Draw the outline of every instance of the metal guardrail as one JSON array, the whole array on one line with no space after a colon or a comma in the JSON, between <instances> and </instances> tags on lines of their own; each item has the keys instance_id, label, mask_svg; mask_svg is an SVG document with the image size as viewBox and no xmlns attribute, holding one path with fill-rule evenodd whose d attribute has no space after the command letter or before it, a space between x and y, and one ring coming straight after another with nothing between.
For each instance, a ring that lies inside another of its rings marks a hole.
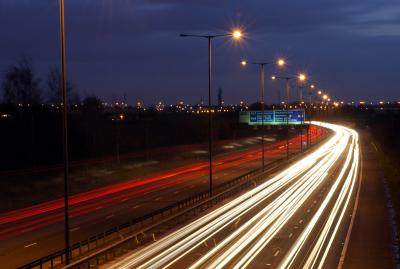
<instances>
[{"instance_id":1,"label":"metal guardrail","mask_svg":"<svg viewBox=\"0 0 400 269\"><path fill-rule=\"evenodd\" d=\"M140 229L146 225L150 224L157 220L173 214L191 206L209 197L209 192L205 191L189 197L163 208L158 209L150 213L120 225L114 227L106 231L72 245L70 255L71 259L74 259L90 253L94 249L103 246L112 244L116 240L120 241L122 235L132 232L135 228ZM55 268L65 263L65 250L61 250L44 257L43 257L23 266L17 268L19 269L44 268ZM239 177L220 185L215 188L216 193L221 192L221 189L228 188L248 179L261 171L261 169L256 169ZM269 164L271 165L282 160L277 160Z\"/></svg>"},{"instance_id":2,"label":"metal guardrail","mask_svg":"<svg viewBox=\"0 0 400 269\"><path fill-rule=\"evenodd\" d=\"M156 236L173 227L195 216L199 213L211 207L221 201L243 190L248 188L256 182L265 179L265 174L269 173L282 165L289 163L293 158L288 160L284 157L267 164L265 172L261 168L257 169L224 183L218 185L215 189L215 195L209 199L209 191L202 192L175 203L114 227L106 231L79 242L71 246L70 255L70 259L82 258L62 268L68 269L77 268L88 268L95 267L100 264L119 254L149 241L155 240ZM65 250L61 250L41 258L20 267L17 269L50 268L61 268L64 264L66 255ZM291 158L309 150L309 147L302 152L292 153ZM103 247L98 251L94 252L98 247ZM318 144L321 140L311 145L314 146Z\"/></svg>"},{"instance_id":3,"label":"metal guardrail","mask_svg":"<svg viewBox=\"0 0 400 269\"><path fill-rule=\"evenodd\" d=\"M109 246L107 248L91 254L86 257L67 266L63 269L76 269L97 267L99 265L121 254L133 249L138 246L155 240L160 235L171 228L184 223L198 214L208 209L229 197L234 195L245 189L247 189L255 183L265 178L265 174L270 173L273 169L279 167L276 165L254 177L248 177L249 180L244 181L232 186L226 190L217 194L210 198L208 196L208 192L206 195L206 199L198 203L194 203L189 207L155 223L148 226L144 229L137 232L125 238L124 239Z\"/></svg>"}]
</instances>

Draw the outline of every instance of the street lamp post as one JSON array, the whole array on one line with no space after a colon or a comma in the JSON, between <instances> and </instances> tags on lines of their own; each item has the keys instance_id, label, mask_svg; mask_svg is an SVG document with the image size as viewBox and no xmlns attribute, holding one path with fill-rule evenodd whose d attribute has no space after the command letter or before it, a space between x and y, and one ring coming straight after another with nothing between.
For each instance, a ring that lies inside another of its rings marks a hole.
<instances>
[{"instance_id":1,"label":"street lamp post","mask_svg":"<svg viewBox=\"0 0 400 269\"><path fill-rule=\"evenodd\" d=\"M311 120L311 116L312 112L311 105L312 107L311 94L311 90L315 88L315 85L313 84L306 85L304 84L299 84L298 86L299 90L300 102L300 107L301 107L303 103L305 106L305 111L307 114L307 110L308 112L309 123ZM306 93L302 91L307 87L308 89L309 103L308 107L307 104L303 98L303 94L305 94ZM307 127L307 142L308 148L311 144L310 136L309 132L310 128L309 129L310 122ZM308 87L309 85L309 89Z\"/></svg>"},{"instance_id":2,"label":"street lamp post","mask_svg":"<svg viewBox=\"0 0 400 269\"><path fill-rule=\"evenodd\" d=\"M246 66L247 64L251 64L260 66L261 76L261 91L260 98L262 118L262 125L261 129L262 135L261 143L262 151L261 149L262 155L262 171L266 170L265 169L265 160L264 131L265 133L264 126L264 120L265 114L264 116L265 108L265 66L268 65L276 63L277 65L281 67L285 65L285 61L283 59L279 59L275 62L271 61L267 62L251 62L244 60L241 61L242 66Z\"/></svg>"},{"instance_id":3,"label":"street lamp post","mask_svg":"<svg viewBox=\"0 0 400 269\"><path fill-rule=\"evenodd\" d=\"M300 82L302 82L306 80L307 78L305 74L301 73L296 76L276 76L274 75L270 78L273 80L278 80L276 79L285 80L286 93L287 101L286 112L287 110L286 117L287 132L286 135L286 151L287 159L289 159L289 114L288 109L290 97L290 80L295 79L296 79Z\"/></svg>"},{"instance_id":4,"label":"street lamp post","mask_svg":"<svg viewBox=\"0 0 400 269\"><path fill-rule=\"evenodd\" d=\"M312 90L316 89L315 88L315 85L313 84L310 85L309 94L309 105L311 109L312 103Z\"/></svg>"},{"instance_id":5,"label":"street lamp post","mask_svg":"<svg viewBox=\"0 0 400 269\"><path fill-rule=\"evenodd\" d=\"M69 264L70 260L70 248L69 225L69 188L68 183L69 169L68 146L67 116L67 92L66 69L66 55L65 42L65 17L64 0L59 0L59 8L60 30L60 44L61 66L61 82L62 96L63 112L62 123L63 145L64 176L64 218L65 230L64 232L65 246L66 264Z\"/></svg>"},{"instance_id":6,"label":"street lamp post","mask_svg":"<svg viewBox=\"0 0 400 269\"><path fill-rule=\"evenodd\" d=\"M299 91L300 106L304 103L303 98L303 92L304 86L302 85L298 85Z\"/></svg>"},{"instance_id":7,"label":"street lamp post","mask_svg":"<svg viewBox=\"0 0 400 269\"><path fill-rule=\"evenodd\" d=\"M272 80L281 79L281 80L285 80L286 100L287 100L286 109L287 113L286 111L286 158L289 159L289 123L288 118L289 116L288 109L290 98L290 80L295 78L296 77L282 76L272 76Z\"/></svg>"},{"instance_id":8,"label":"street lamp post","mask_svg":"<svg viewBox=\"0 0 400 269\"><path fill-rule=\"evenodd\" d=\"M231 36L234 39L241 39L242 35L241 31L236 30L231 33L227 34L213 35L202 35L184 34L180 34L180 37L190 37L203 38L207 39L208 43L208 115L209 113L208 120L208 137L209 159L209 196L212 197L212 190L213 186L212 181L212 142L212 98L211 100L212 94L212 85L211 81L212 77L212 39L220 37L227 37Z\"/></svg>"},{"instance_id":9,"label":"street lamp post","mask_svg":"<svg viewBox=\"0 0 400 269\"><path fill-rule=\"evenodd\" d=\"M312 135L310 126L313 114L313 109L312 98L313 90L315 89L315 85L310 83L308 91L309 101L308 112L309 110L309 119L308 121L309 123L307 127L307 148L309 148L311 146L312 142Z\"/></svg>"}]
</instances>

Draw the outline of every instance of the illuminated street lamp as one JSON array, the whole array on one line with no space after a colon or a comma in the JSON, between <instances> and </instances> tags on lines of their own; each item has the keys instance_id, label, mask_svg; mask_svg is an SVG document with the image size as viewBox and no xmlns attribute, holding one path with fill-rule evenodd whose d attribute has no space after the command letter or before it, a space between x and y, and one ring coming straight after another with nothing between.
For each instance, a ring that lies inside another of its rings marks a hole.
<instances>
[{"instance_id":1,"label":"illuminated street lamp","mask_svg":"<svg viewBox=\"0 0 400 269\"><path fill-rule=\"evenodd\" d=\"M312 89L313 91L316 87L315 84L310 84L310 89L308 90L309 96L309 103L311 109L312 99Z\"/></svg>"},{"instance_id":2,"label":"illuminated street lamp","mask_svg":"<svg viewBox=\"0 0 400 269\"><path fill-rule=\"evenodd\" d=\"M285 60L283 59L279 59L275 61L255 62L250 62L246 60L242 60L241 63L242 66L246 66L247 64L251 64L260 66L261 76L261 90L260 101L261 105L262 121L262 171L264 171L265 167L265 159L264 138L264 113L265 99L264 101L265 93L265 72L264 70L266 65L276 64L277 66L282 67L286 64Z\"/></svg>"},{"instance_id":3,"label":"illuminated street lamp","mask_svg":"<svg viewBox=\"0 0 400 269\"><path fill-rule=\"evenodd\" d=\"M296 79L300 82L303 82L307 80L307 76L304 74L301 73L296 76L280 76L272 75L271 78L273 80L281 79L286 81L286 100L288 105L290 102L290 83L289 85L290 80Z\"/></svg>"},{"instance_id":4,"label":"illuminated street lamp","mask_svg":"<svg viewBox=\"0 0 400 269\"><path fill-rule=\"evenodd\" d=\"M305 81L307 78L305 74L301 73L298 75L298 80L301 81Z\"/></svg>"},{"instance_id":5,"label":"illuminated street lamp","mask_svg":"<svg viewBox=\"0 0 400 269\"><path fill-rule=\"evenodd\" d=\"M212 115L211 111L212 105L211 99L212 87L211 83L212 57L212 40L215 38L226 37L230 37L234 40L239 40L243 38L243 32L239 29L235 29L230 32L226 34L212 35L207 35L185 34L180 34L181 37L188 37L203 38L207 39L208 43L208 108L209 106L208 113L208 120L209 150L209 196L212 197Z\"/></svg>"},{"instance_id":6,"label":"illuminated street lamp","mask_svg":"<svg viewBox=\"0 0 400 269\"><path fill-rule=\"evenodd\" d=\"M299 74L298 75L298 79L299 83L298 85L299 89L300 105L303 103L303 91L304 85L301 85L299 84L305 82L307 78L305 74L301 73Z\"/></svg>"},{"instance_id":7,"label":"illuminated street lamp","mask_svg":"<svg viewBox=\"0 0 400 269\"><path fill-rule=\"evenodd\" d=\"M303 74L301 73L296 76L280 76L272 75L271 78L273 80L282 79L280 80L285 80L287 103L288 107L290 103L290 80L295 79L296 79L299 81L304 81L308 78ZM287 109L286 117L287 122L286 126L287 124L286 147L286 151L287 159L289 159L289 113Z\"/></svg>"},{"instance_id":8,"label":"illuminated street lamp","mask_svg":"<svg viewBox=\"0 0 400 269\"><path fill-rule=\"evenodd\" d=\"M232 32L232 37L237 40L242 38L242 32L239 30L237 29Z\"/></svg>"}]
</instances>

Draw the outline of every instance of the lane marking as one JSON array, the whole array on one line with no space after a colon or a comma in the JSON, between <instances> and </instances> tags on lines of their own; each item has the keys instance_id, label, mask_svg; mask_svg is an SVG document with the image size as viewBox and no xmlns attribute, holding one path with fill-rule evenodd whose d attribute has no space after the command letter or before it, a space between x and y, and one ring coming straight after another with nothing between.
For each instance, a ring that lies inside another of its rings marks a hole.
<instances>
[{"instance_id":1,"label":"lane marking","mask_svg":"<svg viewBox=\"0 0 400 269\"><path fill-rule=\"evenodd\" d=\"M343 267L347 252L347 250L349 243L356 215L358 206L361 187L363 179L363 160L362 149L361 146L359 150L361 158L360 163L360 171L359 178L360 178L355 202L351 216L351 220L349 226L346 236L344 245L341 254L337 269L342 269Z\"/></svg>"},{"instance_id":2,"label":"lane marking","mask_svg":"<svg viewBox=\"0 0 400 269\"><path fill-rule=\"evenodd\" d=\"M293 235L293 233L290 233L289 236L290 239Z\"/></svg>"},{"instance_id":3,"label":"lane marking","mask_svg":"<svg viewBox=\"0 0 400 269\"><path fill-rule=\"evenodd\" d=\"M70 229L70 232L72 232L76 231L80 229L79 225L78 227L77 227Z\"/></svg>"},{"instance_id":4,"label":"lane marking","mask_svg":"<svg viewBox=\"0 0 400 269\"><path fill-rule=\"evenodd\" d=\"M101 206L99 206L94 209L97 210L104 208Z\"/></svg>"},{"instance_id":5,"label":"lane marking","mask_svg":"<svg viewBox=\"0 0 400 269\"><path fill-rule=\"evenodd\" d=\"M27 248L37 245L37 243L35 242L30 244L29 244L23 247L26 248Z\"/></svg>"},{"instance_id":6,"label":"lane marking","mask_svg":"<svg viewBox=\"0 0 400 269\"><path fill-rule=\"evenodd\" d=\"M302 218L299 222L300 225L303 221L303 220Z\"/></svg>"},{"instance_id":7,"label":"lane marking","mask_svg":"<svg viewBox=\"0 0 400 269\"><path fill-rule=\"evenodd\" d=\"M122 202L129 200L127 199L129 198L125 198L120 201Z\"/></svg>"},{"instance_id":8,"label":"lane marking","mask_svg":"<svg viewBox=\"0 0 400 269\"><path fill-rule=\"evenodd\" d=\"M140 205L136 205L131 208L134 209L135 209L140 207Z\"/></svg>"},{"instance_id":9,"label":"lane marking","mask_svg":"<svg viewBox=\"0 0 400 269\"><path fill-rule=\"evenodd\" d=\"M376 145L374 144L376 143L371 142L371 143L374 148L377 153L378 151L378 149Z\"/></svg>"},{"instance_id":10,"label":"lane marking","mask_svg":"<svg viewBox=\"0 0 400 269\"><path fill-rule=\"evenodd\" d=\"M110 215L105 218L108 219L109 219L113 217L115 215L113 214Z\"/></svg>"},{"instance_id":11,"label":"lane marking","mask_svg":"<svg viewBox=\"0 0 400 269\"><path fill-rule=\"evenodd\" d=\"M241 220L239 217L235 222L234 225L236 227L237 227Z\"/></svg>"},{"instance_id":12,"label":"lane marking","mask_svg":"<svg viewBox=\"0 0 400 269\"><path fill-rule=\"evenodd\" d=\"M162 198L160 197L158 197L154 200L157 201L158 201Z\"/></svg>"},{"instance_id":13,"label":"lane marking","mask_svg":"<svg viewBox=\"0 0 400 269\"><path fill-rule=\"evenodd\" d=\"M275 257L279 255L280 251L279 248L274 254Z\"/></svg>"}]
</instances>

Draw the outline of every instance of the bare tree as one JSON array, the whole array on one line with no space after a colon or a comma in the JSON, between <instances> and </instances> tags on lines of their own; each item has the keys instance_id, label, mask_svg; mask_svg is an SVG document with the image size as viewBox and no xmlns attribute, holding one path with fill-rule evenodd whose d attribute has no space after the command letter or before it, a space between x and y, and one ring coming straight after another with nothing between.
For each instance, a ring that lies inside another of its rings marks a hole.
<instances>
[{"instance_id":1,"label":"bare tree","mask_svg":"<svg viewBox=\"0 0 400 269\"><path fill-rule=\"evenodd\" d=\"M41 81L35 76L32 65L32 61L29 57L23 56L20 60L16 65L11 65L6 72L3 81L2 86L4 101L11 104L20 104L25 105L32 104L32 105L40 103L41 97L39 86Z\"/></svg>"},{"instance_id":2,"label":"bare tree","mask_svg":"<svg viewBox=\"0 0 400 269\"><path fill-rule=\"evenodd\" d=\"M62 98L61 79L60 72L58 68L51 68L48 74L47 79L47 101L52 104L61 104L62 102ZM71 81L67 81L67 93L68 97L67 100L70 105L76 104L80 103L80 98L78 94L73 89L73 85L69 82Z\"/></svg>"}]
</instances>

